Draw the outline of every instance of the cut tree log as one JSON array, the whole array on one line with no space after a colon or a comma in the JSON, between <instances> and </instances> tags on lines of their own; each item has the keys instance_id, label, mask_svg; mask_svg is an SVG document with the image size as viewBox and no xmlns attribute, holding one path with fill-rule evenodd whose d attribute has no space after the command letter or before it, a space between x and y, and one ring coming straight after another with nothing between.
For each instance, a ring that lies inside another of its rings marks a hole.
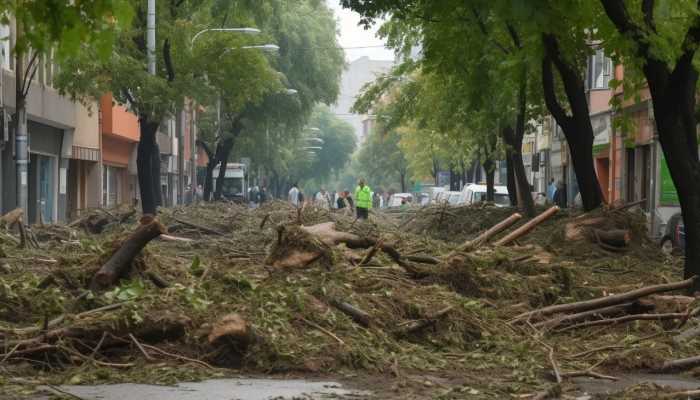
<instances>
[{"instance_id":1,"label":"cut tree log","mask_svg":"<svg viewBox=\"0 0 700 400\"><path fill-rule=\"evenodd\" d=\"M369 327L371 323L371 316L364 311L346 302L344 302L333 299L329 302L332 306L349 316L352 320L361 325L365 327Z\"/></svg>"},{"instance_id":2,"label":"cut tree log","mask_svg":"<svg viewBox=\"0 0 700 400\"><path fill-rule=\"evenodd\" d=\"M448 259L460 252L470 251L477 248L483 244L487 243L491 238L519 221L522 217L520 213L515 213L492 227L474 239L465 242L455 250L446 255Z\"/></svg>"},{"instance_id":3,"label":"cut tree log","mask_svg":"<svg viewBox=\"0 0 700 400\"><path fill-rule=\"evenodd\" d=\"M504 237L495 243L496 246L501 246L506 245L512 242L525 235L531 231L540 224L552 216L556 214L559 210L559 206L553 206L539 215Z\"/></svg>"},{"instance_id":4,"label":"cut tree log","mask_svg":"<svg viewBox=\"0 0 700 400\"><path fill-rule=\"evenodd\" d=\"M150 241L167 232L165 228L161 223L151 216L144 216L141 220L141 225L132 235L123 242L121 246L112 256L97 272L93 277L91 284L91 288L96 289L101 289L109 287L113 285L130 271L131 265L133 260Z\"/></svg>"},{"instance_id":5,"label":"cut tree log","mask_svg":"<svg viewBox=\"0 0 700 400\"><path fill-rule=\"evenodd\" d=\"M238 345L240 350L245 350L252 341L253 337L251 329L246 320L238 314L235 313L224 316L214 324L211 331L208 336L208 341L210 345L215 345L224 343L227 344L234 342Z\"/></svg>"},{"instance_id":6,"label":"cut tree log","mask_svg":"<svg viewBox=\"0 0 700 400\"><path fill-rule=\"evenodd\" d=\"M602 308L620 304L641 298L652 294L690 288L697 277L693 277L686 280L682 281L645 287L616 295L572 303L555 305L546 307L521 314L515 317L513 321L519 321L561 313L576 312L580 312Z\"/></svg>"},{"instance_id":7,"label":"cut tree log","mask_svg":"<svg viewBox=\"0 0 700 400\"><path fill-rule=\"evenodd\" d=\"M596 217L584 219L579 219L580 216L565 225L565 241L576 241L585 240L589 238L587 234L589 228L593 228L603 226L607 222L607 218L601 217Z\"/></svg>"},{"instance_id":8,"label":"cut tree log","mask_svg":"<svg viewBox=\"0 0 700 400\"><path fill-rule=\"evenodd\" d=\"M592 232L597 241L605 244L609 246L618 247L618 248L625 247L630 243L631 239L629 230L625 230L619 229L607 231L593 228Z\"/></svg>"}]
</instances>

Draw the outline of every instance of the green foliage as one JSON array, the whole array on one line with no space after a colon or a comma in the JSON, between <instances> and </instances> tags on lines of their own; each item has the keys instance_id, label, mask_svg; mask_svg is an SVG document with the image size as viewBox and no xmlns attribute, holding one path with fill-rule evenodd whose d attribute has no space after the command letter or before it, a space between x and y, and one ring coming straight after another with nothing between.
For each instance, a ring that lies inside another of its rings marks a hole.
<instances>
[{"instance_id":1,"label":"green foliage","mask_svg":"<svg viewBox=\"0 0 700 400\"><path fill-rule=\"evenodd\" d=\"M25 0L13 1L5 0L0 2L0 22L8 26L13 18L22 28L23 33L15 39L13 54L27 54L30 50L45 54L54 48L56 57L61 59L78 54L82 44L87 43L94 45L99 56L106 58L110 52L117 30L129 24L134 14L128 0L57 1Z\"/></svg>"}]
</instances>

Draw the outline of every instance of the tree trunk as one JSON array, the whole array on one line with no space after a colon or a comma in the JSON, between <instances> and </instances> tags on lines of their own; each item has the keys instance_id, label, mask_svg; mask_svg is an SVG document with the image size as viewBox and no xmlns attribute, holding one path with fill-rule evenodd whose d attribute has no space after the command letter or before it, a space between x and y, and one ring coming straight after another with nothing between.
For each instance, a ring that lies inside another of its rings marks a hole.
<instances>
[{"instance_id":1,"label":"tree trunk","mask_svg":"<svg viewBox=\"0 0 700 400\"><path fill-rule=\"evenodd\" d=\"M219 159L220 164L218 178L217 176L216 186L214 194L214 200L218 201L222 199L223 192L223 188L228 161L234 143L234 139L229 137L224 140L221 145L221 151L217 152Z\"/></svg>"},{"instance_id":2,"label":"tree trunk","mask_svg":"<svg viewBox=\"0 0 700 400\"><path fill-rule=\"evenodd\" d=\"M157 197L160 192L160 178L158 175L156 179L153 175L157 168L152 165L154 160L153 154L159 150L156 141L156 132L160 123L151 121L148 117L141 116L139 119L141 130L141 136L137 148L137 170L142 209L143 215L155 215L159 202ZM160 171L160 162L158 162L157 171ZM154 183L158 187L158 192L154 187Z\"/></svg>"},{"instance_id":3,"label":"tree trunk","mask_svg":"<svg viewBox=\"0 0 700 400\"><path fill-rule=\"evenodd\" d=\"M507 147L506 152L506 163L507 175L506 177L507 181L506 183L511 206L517 207L518 203L517 188L516 184L514 166L513 168L512 151Z\"/></svg>"},{"instance_id":4,"label":"tree trunk","mask_svg":"<svg viewBox=\"0 0 700 400\"><path fill-rule=\"evenodd\" d=\"M545 103L548 109L564 132L571 154L571 159L578 184L584 209L590 211L600 206L603 201L603 196L594 166L593 151L594 134L591 122L583 75L563 59L559 49L556 37L552 35L543 35L543 41L546 52L542 68ZM568 116L557 100L552 64L556 66L562 80L572 114Z\"/></svg>"},{"instance_id":5,"label":"tree trunk","mask_svg":"<svg viewBox=\"0 0 700 400\"><path fill-rule=\"evenodd\" d=\"M528 217L534 217L535 213L534 203L529 188L522 157L522 142L524 134L524 124L522 129L514 132L512 127L508 126L502 129L502 134L503 138L511 152L511 159L518 203L518 205Z\"/></svg>"},{"instance_id":6,"label":"tree trunk","mask_svg":"<svg viewBox=\"0 0 700 400\"><path fill-rule=\"evenodd\" d=\"M488 159L484 160L483 165L486 175L486 184L487 188L486 193L486 201L493 202L495 201L495 187L494 189L495 181L495 169L494 167L495 163L492 159L488 158Z\"/></svg>"},{"instance_id":7,"label":"tree trunk","mask_svg":"<svg viewBox=\"0 0 700 400\"><path fill-rule=\"evenodd\" d=\"M407 173L403 172L401 173L400 174L401 193L406 193L406 178L405 180L406 174Z\"/></svg>"},{"instance_id":8,"label":"tree trunk","mask_svg":"<svg viewBox=\"0 0 700 400\"><path fill-rule=\"evenodd\" d=\"M515 134L513 145L515 146L513 154L513 163L518 194L521 198L520 203L527 216L534 217L536 213L532 196L529 182L526 175L522 157L522 143L525 132L525 125L527 117L527 87L528 71L525 65L521 72L521 78L518 93L518 112L516 118Z\"/></svg>"},{"instance_id":9,"label":"tree trunk","mask_svg":"<svg viewBox=\"0 0 700 400\"><path fill-rule=\"evenodd\" d=\"M213 190L213 171L217 164L216 159L210 158L207 164L206 168L206 172L203 192L203 197L204 201L210 201Z\"/></svg>"},{"instance_id":10,"label":"tree trunk","mask_svg":"<svg viewBox=\"0 0 700 400\"><path fill-rule=\"evenodd\" d=\"M634 41L636 45L635 54L643 60L642 67L650 90L659 139L668 167L679 197L685 229L685 263L684 274L686 278L700 275L700 159L698 152L696 105L696 87L698 79L698 72L693 64L700 37L700 16L694 15L692 23L686 32L681 48L682 52L671 66L666 59L660 59L652 49L645 29L636 25L632 20L624 2L620 0L601 0L607 15L621 33ZM654 25L654 8L642 6L642 10L647 25ZM696 278L690 291L700 291L700 283Z\"/></svg>"},{"instance_id":11,"label":"tree trunk","mask_svg":"<svg viewBox=\"0 0 700 400\"><path fill-rule=\"evenodd\" d=\"M153 181L152 185L156 207L163 206L163 197L161 185L161 160L160 155L159 146L157 142L157 132L154 136L153 148L151 153L152 161L151 166L152 170L151 177Z\"/></svg>"}]
</instances>

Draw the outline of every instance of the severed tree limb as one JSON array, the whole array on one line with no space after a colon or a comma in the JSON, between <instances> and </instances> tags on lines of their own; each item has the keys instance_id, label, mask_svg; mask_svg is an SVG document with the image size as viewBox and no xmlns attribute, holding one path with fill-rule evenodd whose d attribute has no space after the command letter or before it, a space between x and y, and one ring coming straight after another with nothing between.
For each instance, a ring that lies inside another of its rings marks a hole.
<instances>
[{"instance_id":1,"label":"severed tree limb","mask_svg":"<svg viewBox=\"0 0 700 400\"><path fill-rule=\"evenodd\" d=\"M618 381L620 378L614 376L606 375L595 372L591 370L586 370L582 371L564 372L560 374L562 378L587 377L616 381Z\"/></svg>"},{"instance_id":2,"label":"severed tree limb","mask_svg":"<svg viewBox=\"0 0 700 400\"><path fill-rule=\"evenodd\" d=\"M524 313L515 317L513 321L519 321L561 313L574 312L581 312L616 305L638 299L642 297L657 293L665 292L682 289L686 289L692 286L697 277L693 277L686 280L677 282L650 286L615 295L572 303L562 304L550 306Z\"/></svg>"},{"instance_id":3,"label":"severed tree limb","mask_svg":"<svg viewBox=\"0 0 700 400\"><path fill-rule=\"evenodd\" d=\"M370 249L367 253L359 263L358 265L360 266L365 265L371 261L371 260L377 252L382 246L383 245L383 241L382 240L378 240Z\"/></svg>"},{"instance_id":4,"label":"severed tree limb","mask_svg":"<svg viewBox=\"0 0 700 400\"><path fill-rule=\"evenodd\" d=\"M332 299L330 302L331 305L340 311L347 315L354 321L364 327L369 327L371 323L371 316L366 312L348 303Z\"/></svg>"},{"instance_id":5,"label":"severed tree limb","mask_svg":"<svg viewBox=\"0 0 700 400\"><path fill-rule=\"evenodd\" d=\"M592 231L595 237L599 242L612 247L620 248L625 247L629 244L631 239L629 230L624 230L620 229L604 231L604 230L593 228Z\"/></svg>"},{"instance_id":6,"label":"severed tree limb","mask_svg":"<svg viewBox=\"0 0 700 400\"><path fill-rule=\"evenodd\" d=\"M538 328L552 329L560 325L569 324L585 320L594 317L600 317L618 314L626 311L637 304L636 302L632 302L586 311L579 313L566 315L556 318L539 322L532 325Z\"/></svg>"},{"instance_id":7,"label":"severed tree limb","mask_svg":"<svg viewBox=\"0 0 700 400\"><path fill-rule=\"evenodd\" d=\"M694 367L700 365L700 355L692 357L668 361L664 362L662 366L655 370L654 372L664 372L682 370L689 369Z\"/></svg>"},{"instance_id":8,"label":"severed tree limb","mask_svg":"<svg viewBox=\"0 0 700 400\"><path fill-rule=\"evenodd\" d=\"M610 325L639 320L650 320L655 321L676 319L687 318L689 314L687 313L666 313L662 314L640 314L628 315L620 317L593 321L589 321L559 329L557 332L562 332L595 326ZM700 308L691 311L690 315L696 315L700 312Z\"/></svg>"},{"instance_id":9,"label":"severed tree limb","mask_svg":"<svg viewBox=\"0 0 700 400\"><path fill-rule=\"evenodd\" d=\"M495 225L474 239L465 242L455 250L451 252L447 255L447 258L452 257L458 253L472 250L477 248L483 244L488 242L491 238L514 224L522 218L522 214L516 213Z\"/></svg>"},{"instance_id":10,"label":"severed tree limb","mask_svg":"<svg viewBox=\"0 0 700 400\"><path fill-rule=\"evenodd\" d=\"M506 245L514 241L527 234L537 226L555 214L559 211L559 206L553 206L536 217L526 223L519 228L499 240L494 244L497 246L501 246Z\"/></svg>"},{"instance_id":11,"label":"severed tree limb","mask_svg":"<svg viewBox=\"0 0 700 400\"><path fill-rule=\"evenodd\" d=\"M166 232L166 228L151 216L143 216L141 222L141 226L128 238L123 242L121 246L103 266L98 271L93 277L91 284L91 288L97 289L104 288L114 285L118 280L129 272L133 260L151 240Z\"/></svg>"}]
</instances>

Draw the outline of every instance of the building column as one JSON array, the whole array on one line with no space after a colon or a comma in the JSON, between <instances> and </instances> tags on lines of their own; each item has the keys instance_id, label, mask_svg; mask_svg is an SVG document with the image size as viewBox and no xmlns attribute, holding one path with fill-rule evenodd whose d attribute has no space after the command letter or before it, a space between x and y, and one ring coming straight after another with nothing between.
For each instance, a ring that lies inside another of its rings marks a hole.
<instances>
[{"instance_id":1,"label":"building column","mask_svg":"<svg viewBox=\"0 0 700 400\"><path fill-rule=\"evenodd\" d=\"M72 150L74 130L64 130L62 141L61 150L58 161L58 179L56 209L57 221L65 221L67 217L67 199L68 171L70 158L72 157Z\"/></svg>"}]
</instances>

